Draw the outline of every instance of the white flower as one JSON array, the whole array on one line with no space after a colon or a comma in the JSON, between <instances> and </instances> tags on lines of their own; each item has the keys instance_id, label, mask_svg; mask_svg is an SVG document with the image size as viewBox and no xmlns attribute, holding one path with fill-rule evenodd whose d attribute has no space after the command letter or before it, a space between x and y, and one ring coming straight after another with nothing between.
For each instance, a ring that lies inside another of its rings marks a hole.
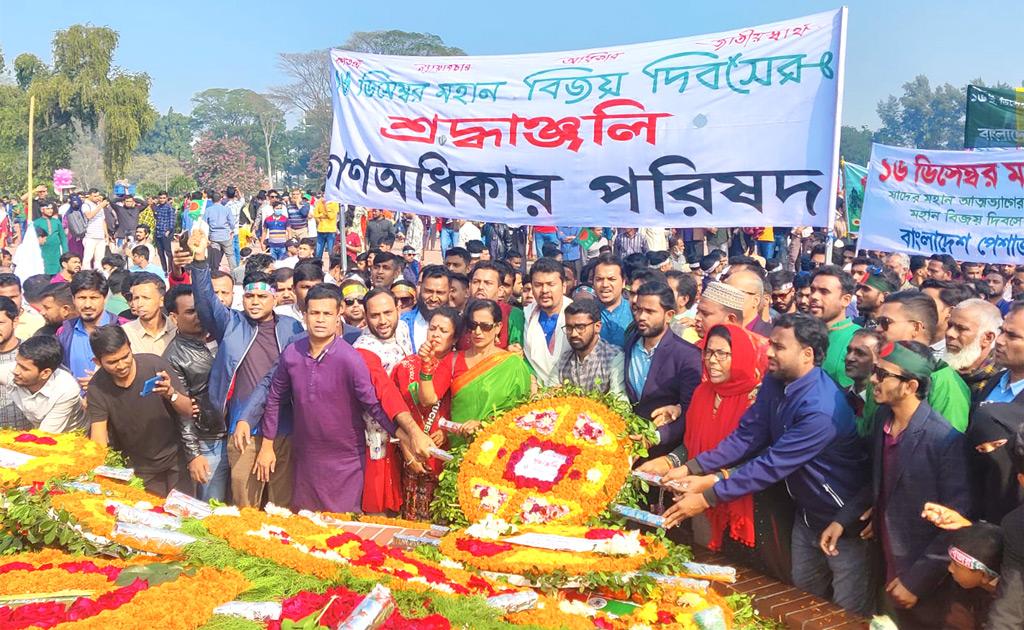
<instances>
[{"instance_id":1,"label":"white flower","mask_svg":"<svg viewBox=\"0 0 1024 630\"><path fill-rule=\"evenodd\" d=\"M559 603L559 610L565 613L590 617L595 616L597 611L585 602L578 600L561 600Z\"/></svg>"},{"instance_id":2,"label":"white flower","mask_svg":"<svg viewBox=\"0 0 1024 630\"><path fill-rule=\"evenodd\" d=\"M220 506L213 510L212 514L216 516L231 516L236 517L240 516L240 510L235 506Z\"/></svg>"},{"instance_id":3,"label":"white flower","mask_svg":"<svg viewBox=\"0 0 1024 630\"><path fill-rule=\"evenodd\" d=\"M135 504L134 508L139 509L139 510L148 511L153 509L153 504L147 501L140 501Z\"/></svg>"},{"instance_id":4,"label":"white flower","mask_svg":"<svg viewBox=\"0 0 1024 630\"><path fill-rule=\"evenodd\" d=\"M587 471L586 476L586 480L591 483L597 483L601 480L602 476L602 472L597 468L592 468Z\"/></svg>"},{"instance_id":5,"label":"white flower","mask_svg":"<svg viewBox=\"0 0 1024 630\"><path fill-rule=\"evenodd\" d=\"M442 567L452 569L457 569L461 570L465 567L462 563L458 562L446 558L439 562L439 565Z\"/></svg>"},{"instance_id":6,"label":"white flower","mask_svg":"<svg viewBox=\"0 0 1024 630\"><path fill-rule=\"evenodd\" d=\"M489 439L480 445L480 451L487 452L493 450L495 445L494 445L493 441Z\"/></svg>"},{"instance_id":7,"label":"white flower","mask_svg":"<svg viewBox=\"0 0 1024 630\"><path fill-rule=\"evenodd\" d=\"M264 509L266 513L271 515L278 516L286 518L293 516L293 514L289 509L282 507L276 505L272 503L268 503Z\"/></svg>"},{"instance_id":8,"label":"white flower","mask_svg":"<svg viewBox=\"0 0 1024 630\"><path fill-rule=\"evenodd\" d=\"M516 527L502 519L494 517L493 514L486 514L484 518L466 529L466 534L475 538L486 540L496 540L501 536L511 534L517 531Z\"/></svg>"},{"instance_id":9,"label":"white flower","mask_svg":"<svg viewBox=\"0 0 1024 630\"><path fill-rule=\"evenodd\" d=\"M608 555L632 556L644 554L646 552L639 539L639 531L633 530L599 541L594 547L595 552Z\"/></svg>"}]
</instances>

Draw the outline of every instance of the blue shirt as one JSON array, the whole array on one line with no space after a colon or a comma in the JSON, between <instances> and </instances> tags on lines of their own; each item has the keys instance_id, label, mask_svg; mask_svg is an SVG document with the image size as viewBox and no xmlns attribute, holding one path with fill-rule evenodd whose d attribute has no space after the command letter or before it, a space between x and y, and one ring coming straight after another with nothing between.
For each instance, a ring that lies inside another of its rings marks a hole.
<instances>
[{"instance_id":1,"label":"blue shirt","mask_svg":"<svg viewBox=\"0 0 1024 630\"><path fill-rule=\"evenodd\" d=\"M75 378L82 378L88 376L87 371L96 371L97 367L93 361L94 355L89 340L89 336L80 317L74 319L73 332L67 364L69 370ZM118 323L118 317L104 310L97 324L99 326Z\"/></svg>"},{"instance_id":2,"label":"blue shirt","mask_svg":"<svg viewBox=\"0 0 1024 630\"><path fill-rule=\"evenodd\" d=\"M560 247L564 261L569 262L581 259L581 248L579 242L579 235L582 229L578 227L558 227L556 233L560 241ZM565 240L567 237L575 237L570 241Z\"/></svg>"},{"instance_id":3,"label":"blue shirt","mask_svg":"<svg viewBox=\"0 0 1024 630\"><path fill-rule=\"evenodd\" d=\"M231 235L235 230L235 224L234 213L225 205L218 203L211 203L206 206L203 215L210 228L209 238L213 241L224 241L229 239Z\"/></svg>"},{"instance_id":4,"label":"blue shirt","mask_svg":"<svg viewBox=\"0 0 1024 630\"><path fill-rule=\"evenodd\" d=\"M165 272L161 266L157 264L151 263L144 268L134 264L129 267L129 272L147 272L152 273L158 276L166 282L167 280Z\"/></svg>"},{"instance_id":5,"label":"blue shirt","mask_svg":"<svg viewBox=\"0 0 1024 630\"><path fill-rule=\"evenodd\" d=\"M558 311L551 315L546 314L542 309L538 309L539 313L538 322L544 332L547 344L550 346L553 335L557 326L557 322L560 314Z\"/></svg>"},{"instance_id":6,"label":"blue shirt","mask_svg":"<svg viewBox=\"0 0 1024 630\"><path fill-rule=\"evenodd\" d=\"M600 333L600 337L607 342L620 348L624 348L625 342L625 333L628 327L633 321L633 317L628 299L623 296L618 306L612 311L602 308L601 313L602 328Z\"/></svg>"},{"instance_id":7,"label":"blue shirt","mask_svg":"<svg viewBox=\"0 0 1024 630\"><path fill-rule=\"evenodd\" d=\"M175 227L176 211L170 204L159 204L154 206L155 224L156 235L161 236L168 234L173 233Z\"/></svg>"},{"instance_id":8,"label":"blue shirt","mask_svg":"<svg viewBox=\"0 0 1024 630\"><path fill-rule=\"evenodd\" d=\"M629 365L628 376L631 386L638 397L642 395L649 373L657 345L649 351L644 347L643 338L639 338L633 347L629 359Z\"/></svg>"},{"instance_id":9,"label":"blue shirt","mask_svg":"<svg viewBox=\"0 0 1024 630\"><path fill-rule=\"evenodd\" d=\"M1008 403L1013 401L1024 389L1024 378L1013 383L1009 383L1010 373L1007 369L1003 374L999 381L986 398L985 402L990 403Z\"/></svg>"},{"instance_id":10,"label":"blue shirt","mask_svg":"<svg viewBox=\"0 0 1024 630\"><path fill-rule=\"evenodd\" d=\"M308 217L310 208L308 204L304 204L300 206L289 204L287 208L289 227L293 230L304 230L308 229Z\"/></svg>"}]
</instances>

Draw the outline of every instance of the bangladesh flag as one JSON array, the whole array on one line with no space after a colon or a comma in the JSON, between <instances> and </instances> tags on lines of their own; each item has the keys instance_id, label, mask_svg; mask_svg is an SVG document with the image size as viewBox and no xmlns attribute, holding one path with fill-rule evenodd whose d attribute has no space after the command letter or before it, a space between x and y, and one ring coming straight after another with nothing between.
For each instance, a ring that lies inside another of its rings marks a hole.
<instances>
[{"instance_id":1,"label":"bangladesh flag","mask_svg":"<svg viewBox=\"0 0 1024 630\"><path fill-rule=\"evenodd\" d=\"M592 244L600 240L601 236L600 231L589 228L582 228L579 234L578 241L585 253Z\"/></svg>"},{"instance_id":2,"label":"bangladesh flag","mask_svg":"<svg viewBox=\"0 0 1024 630\"><path fill-rule=\"evenodd\" d=\"M864 193L867 177L867 168L853 163L843 162L844 197L848 230L851 234L857 234L860 229Z\"/></svg>"}]
</instances>

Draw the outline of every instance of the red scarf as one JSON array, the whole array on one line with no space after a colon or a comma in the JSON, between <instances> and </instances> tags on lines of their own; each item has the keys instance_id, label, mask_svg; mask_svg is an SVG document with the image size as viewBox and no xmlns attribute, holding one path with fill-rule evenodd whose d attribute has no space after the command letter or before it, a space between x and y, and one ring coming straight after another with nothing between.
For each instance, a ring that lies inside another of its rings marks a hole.
<instances>
[{"instance_id":1,"label":"red scarf","mask_svg":"<svg viewBox=\"0 0 1024 630\"><path fill-rule=\"evenodd\" d=\"M753 402L766 369L767 359L766 355L767 339L736 325L724 325L731 337L731 367L729 379L716 385L709 380L706 365L702 368L702 381L695 390L687 411L684 441L689 459L713 449L738 426L741 416ZM750 547L755 546L753 497L748 495L710 508L706 513L711 525L710 549L719 550L724 532L727 527L732 538ZM716 410L715 405L716 396L721 399Z\"/></svg>"}]
</instances>

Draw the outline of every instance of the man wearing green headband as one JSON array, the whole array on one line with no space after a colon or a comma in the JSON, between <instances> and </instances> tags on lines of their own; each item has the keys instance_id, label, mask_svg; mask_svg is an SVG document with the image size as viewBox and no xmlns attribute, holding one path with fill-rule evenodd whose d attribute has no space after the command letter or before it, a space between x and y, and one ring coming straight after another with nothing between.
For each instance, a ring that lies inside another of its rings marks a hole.
<instances>
[{"instance_id":1,"label":"man wearing green headband","mask_svg":"<svg viewBox=\"0 0 1024 630\"><path fill-rule=\"evenodd\" d=\"M897 281L891 273L880 270L875 271L870 269L859 278L856 293L856 303L859 315L853 322L863 327L873 328L876 324L875 319L887 295L896 292L898 288Z\"/></svg>"},{"instance_id":2,"label":"man wearing green headband","mask_svg":"<svg viewBox=\"0 0 1024 630\"><path fill-rule=\"evenodd\" d=\"M821 536L821 548L828 555L838 555L837 541L844 531L871 519L861 536L875 535L881 539L885 567L883 608L892 615L901 628L939 628L950 599L946 552L949 542L949 533L936 528L920 516L924 503L941 496L943 504L961 513L971 508L965 438L925 401L935 365L929 347L919 342L889 342L882 348L872 379L876 399L880 406L874 419L872 484L845 505Z\"/></svg>"}]
</instances>

